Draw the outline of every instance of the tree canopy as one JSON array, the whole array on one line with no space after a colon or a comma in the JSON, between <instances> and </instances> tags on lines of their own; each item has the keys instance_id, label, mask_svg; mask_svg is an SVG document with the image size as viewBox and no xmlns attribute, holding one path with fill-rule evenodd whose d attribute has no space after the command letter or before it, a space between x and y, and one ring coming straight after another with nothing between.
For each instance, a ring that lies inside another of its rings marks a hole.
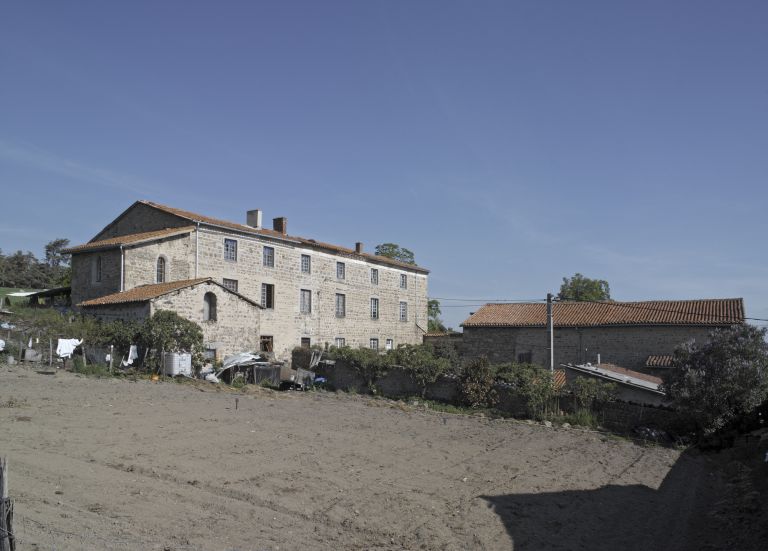
<instances>
[{"instance_id":1,"label":"tree canopy","mask_svg":"<svg viewBox=\"0 0 768 551\"><path fill-rule=\"evenodd\" d=\"M562 301L592 301L611 300L609 284L606 280L590 279L579 273L577 273L570 278L564 278L557 298Z\"/></svg>"},{"instance_id":2,"label":"tree canopy","mask_svg":"<svg viewBox=\"0 0 768 551\"><path fill-rule=\"evenodd\" d=\"M674 405L697 425L699 433L710 433L724 427L741 416L751 412L768 399L768 344L765 340L766 330L747 325L740 325L732 328L713 331L707 344L699 345L690 342L678 348L673 357L674 368L669 370L662 387Z\"/></svg>"},{"instance_id":3,"label":"tree canopy","mask_svg":"<svg viewBox=\"0 0 768 551\"><path fill-rule=\"evenodd\" d=\"M33 253L19 250L12 254L6 256L0 249L0 287L35 289L48 288L69 285L70 276L69 257L62 252L69 244L69 240L60 238L48 243L45 247L45 253L46 257L44 261L38 260Z\"/></svg>"},{"instance_id":4,"label":"tree canopy","mask_svg":"<svg viewBox=\"0 0 768 551\"><path fill-rule=\"evenodd\" d=\"M401 247L397 244L393 243L385 243L375 246L375 255L387 257L407 264L416 265L415 257L413 252L407 248Z\"/></svg>"},{"instance_id":5,"label":"tree canopy","mask_svg":"<svg viewBox=\"0 0 768 551\"><path fill-rule=\"evenodd\" d=\"M440 317L441 312L439 299L430 299L428 302L428 331L433 332L443 332L448 331Z\"/></svg>"}]
</instances>

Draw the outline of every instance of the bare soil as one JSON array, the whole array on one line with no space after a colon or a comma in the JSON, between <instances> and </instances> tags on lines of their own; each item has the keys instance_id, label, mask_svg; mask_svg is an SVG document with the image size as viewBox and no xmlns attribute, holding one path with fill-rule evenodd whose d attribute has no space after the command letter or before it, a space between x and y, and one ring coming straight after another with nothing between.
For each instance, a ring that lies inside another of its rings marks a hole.
<instances>
[{"instance_id":1,"label":"bare soil","mask_svg":"<svg viewBox=\"0 0 768 551\"><path fill-rule=\"evenodd\" d=\"M592 431L546 427L525 422L439 413L393 401L325 392L280 393L256 388L241 394L214 385L87 378L63 372L45 376L29 368L0 366L0 453L10 460L10 492L15 501L15 527L20 549L269 550L316 549L534 550L545 549L760 549L763 532L751 527L765 494L745 498L752 487L749 473L722 470L712 457L644 445Z\"/></svg>"}]
</instances>

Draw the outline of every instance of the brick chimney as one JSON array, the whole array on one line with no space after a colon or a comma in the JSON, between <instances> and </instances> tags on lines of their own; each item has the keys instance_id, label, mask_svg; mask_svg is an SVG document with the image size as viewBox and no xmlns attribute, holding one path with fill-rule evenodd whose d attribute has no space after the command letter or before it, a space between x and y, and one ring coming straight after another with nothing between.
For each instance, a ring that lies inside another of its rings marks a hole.
<instances>
[{"instance_id":1,"label":"brick chimney","mask_svg":"<svg viewBox=\"0 0 768 551\"><path fill-rule=\"evenodd\" d=\"M287 217L279 217L273 219L273 230L287 236Z\"/></svg>"},{"instance_id":2,"label":"brick chimney","mask_svg":"<svg viewBox=\"0 0 768 551\"><path fill-rule=\"evenodd\" d=\"M363 252L363 243L361 242L356 242L355 247L355 252L359 254Z\"/></svg>"},{"instance_id":3,"label":"brick chimney","mask_svg":"<svg viewBox=\"0 0 768 551\"><path fill-rule=\"evenodd\" d=\"M259 209L255 209L247 211L246 223L247 225L257 229L262 229L262 211Z\"/></svg>"}]
</instances>

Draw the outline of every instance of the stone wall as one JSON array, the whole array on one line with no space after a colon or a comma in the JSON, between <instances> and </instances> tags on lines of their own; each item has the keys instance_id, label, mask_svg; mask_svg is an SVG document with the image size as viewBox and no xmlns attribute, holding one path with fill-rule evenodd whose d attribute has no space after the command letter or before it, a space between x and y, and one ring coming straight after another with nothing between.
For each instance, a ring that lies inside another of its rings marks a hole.
<instances>
[{"instance_id":1,"label":"stone wall","mask_svg":"<svg viewBox=\"0 0 768 551\"><path fill-rule=\"evenodd\" d=\"M218 359L234 353L259 350L259 308L214 284L206 282L171 293L153 300L151 310L152 315L159 310L170 310L200 325L203 330L205 348L215 350ZM203 320L204 295L211 291L217 298L217 321L207 321Z\"/></svg>"},{"instance_id":2,"label":"stone wall","mask_svg":"<svg viewBox=\"0 0 768 551\"><path fill-rule=\"evenodd\" d=\"M188 226L193 225L190 221L140 203L135 203L94 237L91 241L97 241L120 236L172 228Z\"/></svg>"},{"instance_id":3,"label":"stone wall","mask_svg":"<svg viewBox=\"0 0 768 551\"><path fill-rule=\"evenodd\" d=\"M118 292L120 288L120 273L121 255L119 249L108 250L86 253L73 254L71 263L72 271L72 279L71 283L72 293L71 297L73 305L77 306L80 302ZM95 265L98 258L101 258L101 281L96 281L95 274Z\"/></svg>"},{"instance_id":4,"label":"stone wall","mask_svg":"<svg viewBox=\"0 0 768 551\"><path fill-rule=\"evenodd\" d=\"M194 231L190 234L170 237L133 247L125 247L124 252L125 271L124 282L125 290L131 289L137 286L156 283L156 271L158 257L163 256L166 260L166 282L190 279L194 278Z\"/></svg>"},{"instance_id":5,"label":"stone wall","mask_svg":"<svg viewBox=\"0 0 768 551\"><path fill-rule=\"evenodd\" d=\"M602 426L618 432L626 433L638 426L651 426L675 433L682 431L680 420L674 411L667 408L650 406L636 403L617 401L602 405L595 415ZM371 391L365 380L353 367L337 360L334 364L321 363L317 369L317 374L326 377L332 388L370 395ZM375 387L381 395L392 398L416 397L421 395L421 388L412 376L409 371L401 368L393 368L375 382ZM524 418L528 416L527 400L507 384L498 384L495 388L497 399L496 409L516 417ZM459 379L451 376L442 376L434 383L427 386L425 398L446 403L457 404L459 399ZM569 394L559 398L559 407L565 413L573 413L574 409L573 399Z\"/></svg>"},{"instance_id":6,"label":"stone wall","mask_svg":"<svg viewBox=\"0 0 768 551\"><path fill-rule=\"evenodd\" d=\"M261 311L261 333L273 337L275 354L281 358L289 358L291 349L301 344L301 338L309 338L311 344L334 344L336 338L344 338L346 346L367 347L371 338L379 338L379 348L384 349L387 339L393 339L393 345L421 342L423 332L420 327L427 327L427 275L411 271L340 256L294 244L203 229L199 238L199 272L201 276L210 276L220 282L225 278L237 280L239 292L261 303L261 283L275 285L274 308ZM237 238L237 261L224 260L224 238ZM312 313L300 313L300 289L310 290L312 294ZM335 301L337 292L346 296L346 316L336 317ZM274 248L274 267L264 267L263 254L265 245ZM379 320L370 319L370 298L379 298ZM301 254L310 255L312 271L308 274L301 272ZM399 301L408 303L408 321L399 321ZM336 262L345 263L345 279L339 280L336 276ZM370 268L379 270L379 285L371 284ZM408 289L400 289L400 274L408 274Z\"/></svg>"},{"instance_id":7,"label":"stone wall","mask_svg":"<svg viewBox=\"0 0 768 551\"><path fill-rule=\"evenodd\" d=\"M555 364L596 362L597 354L601 354L601 361L640 371L651 372L644 367L648 355L672 354L675 348L680 344L693 339L699 342L706 341L712 328L696 326L622 326L618 327L559 328L554 331ZM486 355L492 363L504 363L517 361L520 354L530 353L534 364L549 366L548 336L545 328L508 328L464 327L463 348L466 357L471 358Z\"/></svg>"}]
</instances>

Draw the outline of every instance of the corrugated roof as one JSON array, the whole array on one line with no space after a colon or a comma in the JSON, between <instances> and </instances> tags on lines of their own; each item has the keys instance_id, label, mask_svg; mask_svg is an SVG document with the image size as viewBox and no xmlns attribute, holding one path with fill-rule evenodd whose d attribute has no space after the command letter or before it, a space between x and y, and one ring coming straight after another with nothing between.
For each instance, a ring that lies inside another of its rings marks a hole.
<instances>
[{"instance_id":1,"label":"corrugated roof","mask_svg":"<svg viewBox=\"0 0 768 551\"><path fill-rule=\"evenodd\" d=\"M721 326L744 322L744 312L743 299L739 298L717 299L629 302L556 302L553 306L553 318L555 327L579 327L635 325L678 325ZM462 323L463 327L546 327L546 304L486 304Z\"/></svg>"},{"instance_id":2,"label":"corrugated roof","mask_svg":"<svg viewBox=\"0 0 768 551\"><path fill-rule=\"evenodd\" d=\"M646 361L646 367L665 368L673 366L672 359L673 361L673 355L649 355Z\"/></svg>"},{"instance_id":3,"label":"corrugated roof","mask_svg":"<svg viewBox=\"0 0 768 551\"><path fill-rule=\"evenodd\" d=\"M309 247L327 250L337 254L351 258L358 258L399 267L424 273L429 273L429 270L414 264L409 264L385 257L367 253L358 253L353 249L296 236L285 235L276 231L264 228L258 229L248 225L235 223L191 212L140 199L140 203L191 221L222 227L245 233L261 235L278 239L285 239L294 241Z\"/></svg>"},{"instance_id":4,"label":"corrugated roof","mask_svg":"<svg viewBox=\"0 0 768 551\"><path fill-rule=\"evenodd\" d=\"M136 244L181 234L189 233L194 230L194 225L180 228L168 228L161 230L125 235L103 240L95 241L65 249L63 252L69 254L116 247L121 245Z\"/></svg>"}]
</instances>

